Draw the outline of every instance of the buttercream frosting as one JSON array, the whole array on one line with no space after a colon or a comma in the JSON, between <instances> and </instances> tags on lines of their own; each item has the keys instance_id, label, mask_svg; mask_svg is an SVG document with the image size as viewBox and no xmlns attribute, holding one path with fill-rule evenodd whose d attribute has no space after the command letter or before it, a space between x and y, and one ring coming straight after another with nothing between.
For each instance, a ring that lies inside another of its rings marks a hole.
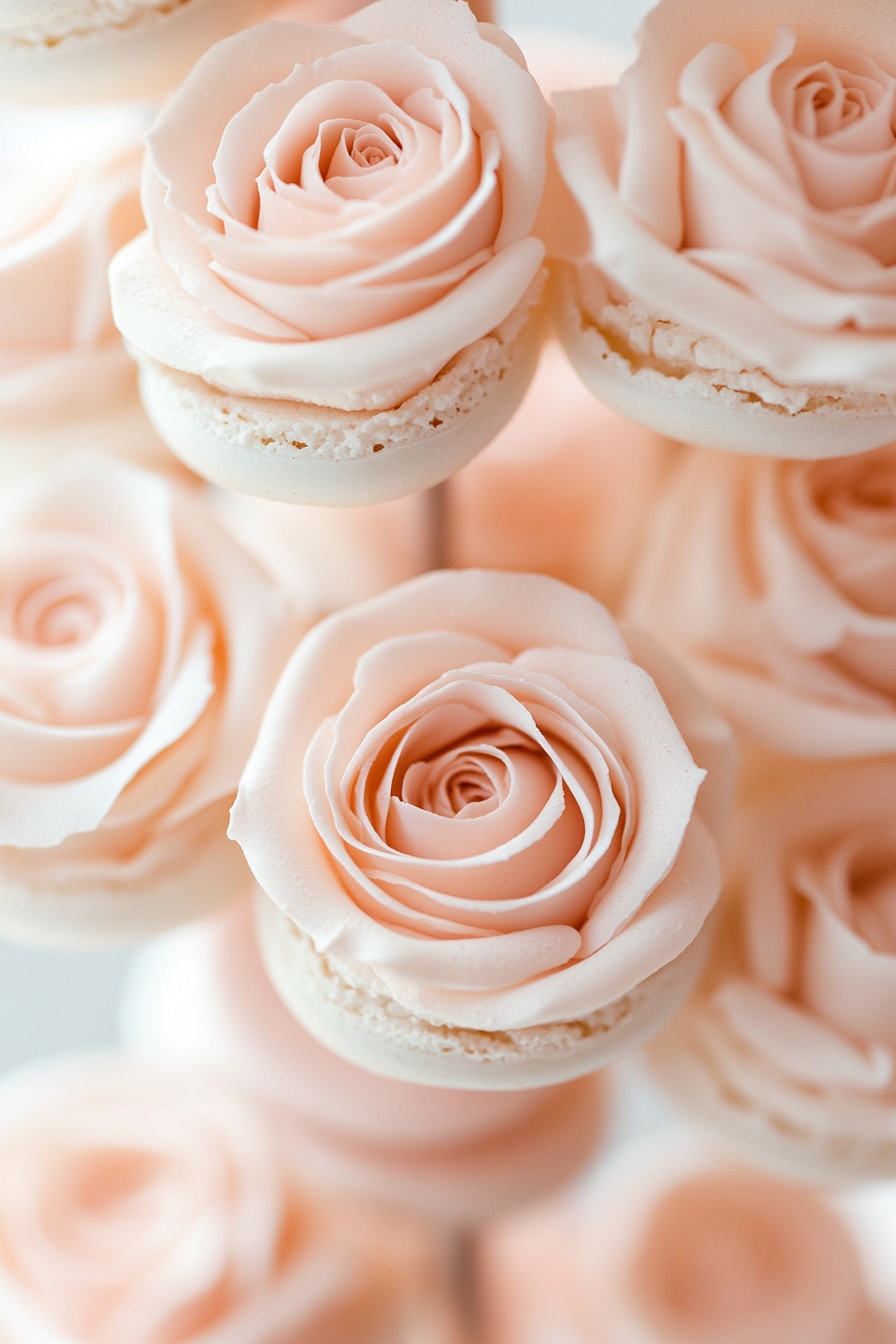
<instances>
[{"instance_id":1,"label":"buttercream frosting","mask_svg":"<svg viewBox=\"0 0 896 1344\"><path fill-rule=\"evenodd\" d=\"M118 895L126 912L128 895L178 872L204 850L224 849L233 877L217 872L223 898L244 875L238 851L225 840L226 811L251 746L267 695L297 635L297 624L271 582L196 501L149 472L112 462L81 463L8 492L3 502L0 554L0 739L2 746L0 857L5 903L52 894L71 898L73 919L79 900Z\"/></svg>"},{"instance_id":2,"label":"buttercream frosting","mask_svg":"<svg viewBox=\"0 0 896 1344\"><path fill-rule=\"evenodd\" d=\"M896 138L893 131L896 55L886 5L869 0L844 13L839 4L799 0L782 5L766 0L745 10L734 1L662 0L645 20L638 58L621 79L617 93L599 89L560 94L555 101L558 118L557 155L563 174L582 207L577 241L557 231L555 249L570 258L593 260L620 290L695 332L714 338L739 356L745 371L760 369L787 385L834 386L887 396L894 392L893 365L896 336L896 283L891 222L896 204Z\"/></svg>"},{"instance_id":3,"label":"buttercream frosting","mask_svg":"<svg viewBox=\"0 0 896 1344\"><path fill-rule=\"evenodd\" d=\"M433 1250L424 1230L390 1215L333 1199L323 1202L302 1187L288 1135L224 1083L181 1072L141 1067L118 1060L73 1059L26 1070L4 1080L0 1129L0 1329L10 1344L119 1344L263 1344L286 1337L295 1342L348 1337L360 1344L425 1339L454 1344L456 1334L438 1280Z\"/></svg>"},{"instance_id":4,"label":"buttercream frosting","mask_svg":"<svg viewBox=\"0 0 896 1344\"><path fill-rule=\"evenodd\" d=\"M627 606L629 613L677 650L724 713L755 738L780 751L806 757L836 758L896 752L896 600L893 583L896 547L896 449L891 445L865 454L818 463L766 460L691 449L684 454L653 519L636 571Z\"/></svg>"},{"instance_id":5,"label":"buttercream frosting","mask_svg":"<svg viewBox=\"0 0 896 1344\"><path fill-rule=\"evenodd\" d=\"M313 942L317 951L371 967L399 1005L424 1019L490 1031L568 1020L609 1004L683 952L695 939L717 897L718 849L699 812L718 827L730 781L730 737L677 667L630 632L640 657L664 683L665 703L652 677L639 666L604 607L545 576L461 571L430 574L321 622L300 646L275 692L242 783L230 826L262 887ZM674 720L714 765L696 810L697 791L704 780Z\"/></svg>"},{"instance_id":6,"label":"buttercream frosting","mask_svg":"<svg viewBox=\"0 0 896 1344\"><path fill-rule=\"evenodd\" d=\"M144 227L139 201L141 137L155 113L148 102L101 110L0 110L0 307L4 316L0 332L0 443L19 426L137 401L133 370L112 321L106 272L111 256Z\"/></svg>"},{"instance_id":7,"label":"buttercream frosting","mask_svg":"<svg viewBox=\"0 0 896 1344\"><path fill-rule=\"evenodd\" d=\"M422 389L453 355L500 324L522 298L540 266L544 249L532 232L543 189L548 111L515 46L495 28L478 28L467 6L427 0L380 0L331 29L287 23L260 25L218 45L202 59L150 133L144 204L152 240L124 250L111 270L117 324L138 351L230 392L356 409L383 409Z\"/></svg>"},{"instance_id":8,"label":"buttercream frosting","mask_svg":"<svg viewBox=\"0 0 896 1344\"><path fill-rule=\"evenodd\" d=\"M685 1102L767 1162L822 1179L840 1175L891 1175L896 1168L896 1087L894 1077L893 997L896 985L896 946L891 929L896 856L891 828L896 776L892 760L818 768L767 794L743 812L722 933L698 995L650 1050L658 1076Z\"/></svg>"},{"instance_id":9,"label":"buttercream frosting","mask_svg":"<svg viewBox=\"0 0 896 1344\"><path fill-rule=\"evenodd\" d=\"M485 1235L483 1288L496 1344L544 1344L555 1339L574 1344L756 1344L761 1340L786 1340L801 1344L867 1344L892 1339L896 1327L874 1312L864 1288L858 1253L847 1229L826 1201L811 1191L763 1176L679 1134L635 1142L618 1152L593 1189L576 1198L507 1220Z\"/></svg>"}]
</instances>

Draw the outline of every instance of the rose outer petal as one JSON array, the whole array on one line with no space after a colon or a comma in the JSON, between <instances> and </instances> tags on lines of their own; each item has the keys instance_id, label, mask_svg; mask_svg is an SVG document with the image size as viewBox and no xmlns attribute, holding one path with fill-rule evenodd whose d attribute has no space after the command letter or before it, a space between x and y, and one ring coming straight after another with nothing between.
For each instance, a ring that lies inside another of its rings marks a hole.
<instances>
[{"instance_id":1,"label":"rose outer petal","mask_svg":"<svg viewBox=\"0 0 896 1344\"><path fill-rule=\"evenodd\" d=\"M118 253L112 264L113 311L128 340L140 351L174 368L193 373L225 391L355 409L382 409L398 404L426 386L453 355L497 327L523 298L544 259L544 244L531 236L505 248L429 308L379 328L321 341L296 341L294 332L279 322L271 334L292 336L292 340L259 341L240 335L187 293L144 234ZM222 282L207 272L216 286ZM246 304L233 294L234 304Z\"/></svg>"}]
</instances>

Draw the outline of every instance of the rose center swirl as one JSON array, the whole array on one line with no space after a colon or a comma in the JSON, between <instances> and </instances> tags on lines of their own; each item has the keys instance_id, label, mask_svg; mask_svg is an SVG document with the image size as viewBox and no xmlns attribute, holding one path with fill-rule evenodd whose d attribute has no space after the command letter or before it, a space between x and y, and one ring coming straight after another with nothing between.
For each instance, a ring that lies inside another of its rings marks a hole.
<instances>
[{"instance_id":1,"label":"rose center swirl","mask_svg":"<svg viewBox=\"0 0 896 1344\"><path fill-rule=\"evenodd\" d=\"M111 613L121 606L121 592L112 577L93 566L67 565L63 559L50 573L12 576L0 594L0 636L49 651L70 649L87 644L95 635Z\"/></svg>"},{"instance_id":2,"label":"rose center swirl","mask_svg":"<svg viewBox=\"0 0 896 1344\"><path fill-rule=\"evenodd\" d=\"M896 452L889 446L861 458L814 464L808 469L812 479L811 492L816 509L829 520L857 530L872 530L878 537L883 532L896 537Z\"/></svg>"}]
</instances>

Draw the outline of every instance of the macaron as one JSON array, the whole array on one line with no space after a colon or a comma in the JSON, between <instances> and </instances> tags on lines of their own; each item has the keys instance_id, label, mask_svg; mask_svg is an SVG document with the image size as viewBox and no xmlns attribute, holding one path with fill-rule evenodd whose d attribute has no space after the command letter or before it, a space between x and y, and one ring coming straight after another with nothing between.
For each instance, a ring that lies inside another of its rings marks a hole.
<instances>
[{"instance_id":1,"label":"macaron","mask_svg":"<svg viewBox=\"0 0 896 1344\"><path fill-rule=\"evenodd\" d=\"M206 49L224 37L261 19L272 0L0 0L0 102L51 104L95 103L158 96L177 86Z\"/></svg>"},{"instance_id":2,"label":"macaron","mask_svg":"<svg viewBox=\"0 0 896 1344\"><path fill-rule=\"evenodd\" d=\"M889 443L896 437L896 417L890 396L845 388L783 384L761 369L744 367L744 360L713 338L692 329L630 295L617 297L605 275L591 264L558 264L554 273L551 310L555 329L574 368L600 402L620 415L658 433L696 446L777 458L827 459L862 453Z\"/></svg>"},{"instance_id":3,"label":"macaron","mask_svg":"<svg viewBox=\"0 0 896 1344\"><path fill-rule=\"evenodd\" d=\"M719 922L720 934L699 987L677 1018L648 1046L647 1056L656 1080L679 1108L753 1162L792 1179L822 1183L896 1177L896 1036L892 1027L896 979L896 946L887 921L895 864L892 821L896 771L891 759L810 769L771 786L738 816Z\"/></svg>"},{"instance_id":4,"label":"macaron","mask_svg":"<svg viewBox=\"0 0 896 1344\"><path fill-rule=\"evenodd\" d=\"M315 27L292 21L266 22L219 43L197 63L149 133L142 197L149 232L120 251L110 270L114 317L140 365L143 402L161 437L188 466L218 485L292 503L357 506L413 494L447 479L489 442L514 413L534 372L541 343L545 246L535 229L545 184L549 110L515 43L493 25L480 25L466 4L435 0L380 0L334 24Z\"/></svg>"},{"instance_id":5,"label":"macaron","mask_svg":"<svg viewBox=\"0 0 896 1344\"><path fill-rule=\"evenodd\" d=\"M221 390L199 376L169 367L146 355L138 355L140 390L145 411L163 442L190 469L218 486L292 504L353 507L390 501L425 490L446 480L488 445L518 409L537 367L544 329L536 310L542 276L508 318L489 334L461 349L424 388L387 409L350 411L291 400L242 396ZM129 251L127 267L118 270L119 304L143 258L149 263L144 239ZM164 302L161 276L158 284L146 287L146 300Z\"/></svg>"}]
</instances>

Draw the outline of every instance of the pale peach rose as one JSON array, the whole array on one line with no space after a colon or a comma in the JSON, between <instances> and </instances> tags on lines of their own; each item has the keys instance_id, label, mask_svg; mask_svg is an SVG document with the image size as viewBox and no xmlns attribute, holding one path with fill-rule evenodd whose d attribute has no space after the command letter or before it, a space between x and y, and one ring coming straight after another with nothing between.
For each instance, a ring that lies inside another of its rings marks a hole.
<instances>
[{"instance_id":1,"label":"pale peach rose","mask_svg":"<svg viewBox=\"0 0 896 1344\"><path fill-rule=\"evenodd\" d=\"M75 1059L51 1062L9 1077L3 1084L0 1126L0 1331L7 1344L312 1344L341 1340L359 1344L407 1344L425 1338L436 1344L456 1344L456 1336L438 1286L427 1232L394 1216L333 1198L325 1202L303 1190L289 1138L265 1114L224 1084L180 1071L145 1068L117 1060Z\"/></svg>"},{"instance_id":2,"label":"pale peach rose","mask_svg":"<svg viewBox=\"0 0 896 1344\"><path fill-rule=\"evenodd\" d=\"M429 574L323 621L301 644L276 690L241 785L231 827L262 887L312 941L317 952L372 967L399 1005L430 1020L487 1032L571 1020L619 999L693 944L715 902L719 887L718 848L700 813L717 829L729 780L726 730L673 662L631 630L625 642L606 610L588 596L546 577L470 570ZM697 801L705 771L696 765L682 733L715 768Z\"/></svg>"},{"instance_id":3,"label":"pale peach rose","mask_svg":"<svg viewBox=\"0 0 896 1344\"><path fill-rule=\"evenodd\" d=\"M478 28L467 6L442 0L381 0L331 28L265 23L218 44L200 61L150 133L144 202L152 243L139 239L113 266L113 297L118 325L139 351L231 393L295 400L350 410L391 407L427 385L456 353L496 328L523 299L541 265L545 247L532 233L543 190L549 112L515 45L495 27Z\"/></svg>"},{"instance_id":4,"label":"pale peach rose","mask_svg":"<svg viewBox=\"0 0 896 1344\"><path fill-rule=\"evenodd\" d=\"M588 591L613 608L617 607L637 550L646 518L675 453L671 442L620 417L600 404L582 384L558 346L552 342L545 346L539 370L517 414L486 450L452 478L448 490L448 548L452 565L543 572Z\"/></svg>"},{"instance_id":5,"label":"pale peach rose","mask_svg":"<svg viewBox=\"0 0 896 1344\"><path fill-rule=\"evenodd\" d=\"M734 884L740 930L733 962L720 967L713 999L736 1035L785 1077L818 1089L859 1091L876 1097L892 1112L896 1106L896 780L896 764L890 761L830 769L773 795L744 813L739 872Z\"/></svg>"},{"instance_id":6,"label":"pale peach rose","mask_svg":"<svg viewBox=\"0 0 896 1344\"><path fill-rule=\"evenodd\" d=\"M881 1344L896 1337L896 1327L878 1316L867 1299L858 1253L846 1227L826 1202L814 1192L761 1175L692 1139L666 1134L626 1145L600 1175L595 1188L578 1197L509 1219L487 1231L484 1240L483 1290L494 1344L719 1344Z\"/></svg>"},{"instance_id":7,"label":"pale peach rose","mask_svg":"<svg viewBox=\"0 0 896 1344\"><path fill-rule=\"evenodd\" d=\"M629 598L628 612L676 649L726 716L768 746L800 757L839 758L896 753L896 445L852 457L817 463L766 460L691 448L682 459L653 520Z\"/></svg>"},{"instance_id":8,"label":"pale peach rose","mask_svg":"<svg viewBox=\"0 0 896 1344\"><path fill-rule=\"evenodd\" d=\"M682 1106L757 1161L799 1179L825 1182L890 1177L896 1172L896 761L890 760L804 769L802 776L770 790L741 813L729 884L721 906L721 931L700 987L682 1013L650 1047L651 1064L660 1081Z\"/></svg>"},{"instance_id":9,"label":"pale peach rose","mask_svg":"<svg viewBox=\"0 0 896 1344\"><path fill-rule=\"evenodd\" d=\"M191 917L240 889L246 879L239 850L225 839L227 813L269 693L296 638L296 626L273 584L193 500L179 494L162 478L112 461L78 464L5 497L0 516L0 926L42 939L134 935Z\"/></svg>"},{"instance_id":10,"label":"pale peach rose","mask_svg":"<svg viewBox=\"0 0 896 1344\"><path fill-rule=\"evenodd\" d=\"M887 396L896 392L896 42L889 9L875 0L858 0L847 7L832 0L662 0L645 20L638 59L622 78L616 95L605 89L563 95L557 100L559 161L565 177L580 203L587 227L570 253L596 262L611 283L611 298L634 297L656 315L679 323L689 364L715 368L711 337L746 370L762 370L787 385L819 385ZM740 392L749 401L748 380Z\"/></svg>"},{"instance_id":11,"label":"pale peach rose","mask_svg":"<svg viewBox=\"0 0 896 1344\"><path fill-rule=\"evenodd\" d=\"M142 135L152 121L154 106L144 104L99 109L0 109L0 458L9 432L21 424L137 399L133 369L112 320L106 271L113 254L143 229L139 192Z\"/></svg>"}]
</instances>

